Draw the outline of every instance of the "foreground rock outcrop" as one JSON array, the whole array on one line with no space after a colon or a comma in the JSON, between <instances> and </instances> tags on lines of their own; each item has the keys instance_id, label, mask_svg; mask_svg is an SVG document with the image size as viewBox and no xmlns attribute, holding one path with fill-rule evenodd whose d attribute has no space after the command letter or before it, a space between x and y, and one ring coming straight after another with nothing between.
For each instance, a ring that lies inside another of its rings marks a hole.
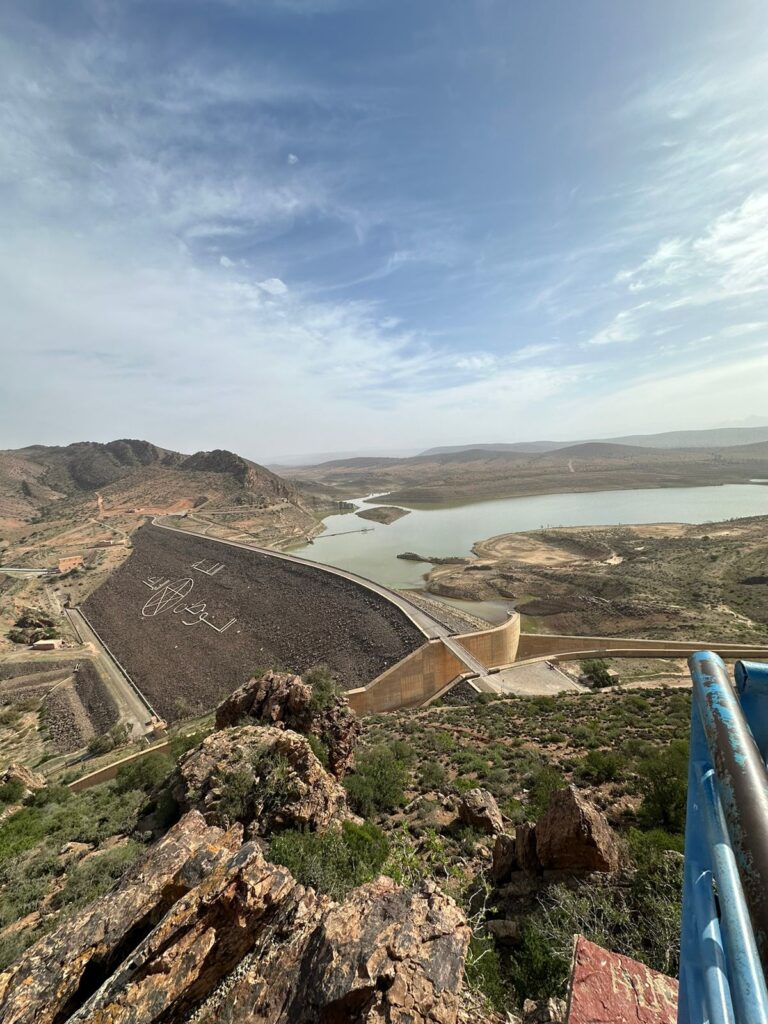
<instances>
[{"instance_id":1,"label":"foreground rock outcrop","mask_svg":"<svg viewBox=\"0 0 768 1024\"><path fill-rule=\"evenodd\" d=\"M354 750L362 730L360 721L350 708L345 696L330 694L321 702L314 698L312 687L295 675L270 671L258 678L252 678L220 704L216 712L216 729L223 729L241 724L248 719L289 729L304 735L317 737L327 748L329 769L338 779L351 770Z\"/></svg>"},{"instance_id":2,"label":"foreground rock outcrop","mask_svg":"<svg viewBox=\"0 0 768 1024\"><path fill-rule=\"evenodd\" d=\"M347 815L345 791L322 766L312 750L307 739L294 732L274 727L242 726L213 733L181 758L169 781L169 789L181 811L199 810L208 824L227 827L235 822L243 823L248 838L292 828L324 831L333 820Z\"/></svg>"},{"instance_id":3,"label":"foreground rock outcrop","mask_svg":"<svg viewBox=\"0 0 768 1024\"><path fill-rule=\"evenodd\" d=\"M455 1024L469 928L457 906L430 883L411 893L384 877L355 890L340 904L299 885L285 868L268 863L256 843L239 844L239 828L226 832L206 824L201 814L192 811L179 821L121 881L116 889L30 948L0 979L0 1019L5 1024L52 1024L69 1020L83 1024L157 1024L193 1018L199 1024L309 1024L313 1022Z\"/></svg>"}]
</instances>

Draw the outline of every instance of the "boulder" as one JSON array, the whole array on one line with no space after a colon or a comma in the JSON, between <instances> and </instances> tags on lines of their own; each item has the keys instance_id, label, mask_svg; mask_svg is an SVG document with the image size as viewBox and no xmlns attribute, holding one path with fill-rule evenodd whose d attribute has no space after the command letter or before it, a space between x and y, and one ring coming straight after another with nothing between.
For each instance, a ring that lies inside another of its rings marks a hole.
<instances>
[{"instance_id":1,"label":"boulder","mask_svg":"<svg viewBox=\"0 0 768 1024\"><path fill-rule=\"evenodd\" d=\"M460 800L458 812L460 821L464 824L485 833L494 834L503 833L504 829L501 813L495 799L490 792L481 788L475 788L464 793Z\"/></svg>"},{"instance_id":2,"label":"boulder","mask_svg":"<svg viewBox=\"0 0 768 1024\"><path fill-rule=\"evenodd\" d=\"M168 784L172 795L183 812L194 809L201 812L208 824L227 827L237 821L244 825L249 838L275 831L296 828L323 832L333 820L347 815L345 791L321 765L305 737L291 731L275 727L243 726L213 733L181 758Z\"/></svg>"},{"instance_id":3,"label":"boulder","mask_svg":"<svg viewBox=\"0 0 768 1024\"><path fill-rule=\"evenodd\" d=\"M208 826L194 811L179 822L110 893L31 947L0 978L0 1016L5 1024L48 1024L66 1020L74 1024L156 1024L193 1019L199 1024L313 1024L318 1021L375 1024L406 1020L414 1024L455 1024L470 930L459 908L430 882L412 892L383 877L355 890L340 904L299 885L285 868L268 863L255 841L225 852L226 835Z\"/></svg>"},{"instance_id":4,"label":"boulder","mask_svg":"<svg viewBox=\"0 0 768 1024\"><path fill-rule=\"evenodd\" d=\"M515 842L516 858L520 870L532 875L541 873L541 866L537 852L537 841L536 826L530 823L525 822L516 826L516 838Z\"/></svg>"},{"instance_id":5,"label":"boulder","mask_svg":"<svg viewBox=\"0 0 768 1024\"><path fill-rule=\"evenodd\" d=\"M619 869L621 857L619 842L604 816L571 786L553 792L547 809L536 825L536 852L543 869L575 872L611 872Z\"/></svg>"},{"instance_id":6,"label":"boulder","mask_svg":"<svg viewBox=\"0 0 768 1024\"><path fill-rule=\"evenodd\" d=\"M313 700L313 689L298 676L270 671L260 677L251 679L232 694L216 709L216 728L221 729L242 724L249 719L286 728L302 734L319 738L328 750L328 768L339 779L352 769L354 750L362 730L360 721L350 708L346 697L336 694L328 696L319 707Z\"/></svg>"},{"instance_id":7,"label":"boulder","mask_svg":"<svg viewBox=\"0 0 768 1024\"><path fill-rule=\"evenodd\" d=\"M45 776L32 771L20 763L13 762L0 774L0 785L17 783L21 785L22 791L21 799L25 799L33 793L46 787L47 783Z\"/></svg>"},{"instance_id":8,"label":"boulder","mask_svg":"<svg viewBox=\"0 0 768 1024\"><path fill-rule=\"evenodd\" d=\"M514 837L504 834L499 834L496 838L493 850L491 873L491 877L494 883L498 885L508 880L513 870L518 867L515 849L516 845Z\"/></svg>"}]
</instances>

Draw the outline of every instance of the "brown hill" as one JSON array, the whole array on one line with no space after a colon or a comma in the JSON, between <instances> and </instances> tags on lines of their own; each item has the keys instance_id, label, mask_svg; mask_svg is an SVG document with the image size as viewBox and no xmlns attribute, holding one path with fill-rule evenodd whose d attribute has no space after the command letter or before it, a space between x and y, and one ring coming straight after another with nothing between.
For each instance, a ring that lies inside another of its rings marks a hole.
<instances>
[{"instance_id":1,"label":"brown hill","mask_svg":"<svg viewBox=\"0 0 768 1024\"><path fill-rule=\"evenodd\" d=\"M427 505L551 493L749 482L753 478L768 478L768 442L717 448L656 448L610 442L593 441L575 444L547 452L529 452L475 448L421 455L412 458L379 460L346 460L293 469L290 476L301 485L333 490L340 499L367 493L387 493L390 502L400 505Z\"/></svg>"},{"instance_id":2,"label":"brown hill","mask_svg":"<svg viewBox=\"0 0 768 1024\"><path fill-rule=\"evenodd\" d=\"M14 451L0 451L0 518L30 520L54 505L57 511L86 501L93 502L98 494L108 506L138 506L165 507L187 498L190 505L226 501L234 505L264 506L274 501L288 502L303 507L297 490L272 472L229 451L199 452L189 456L160 448L144 440L122 439L107 443L81 442L61 447L32 446Z\"/></svg>"}]
</instances>

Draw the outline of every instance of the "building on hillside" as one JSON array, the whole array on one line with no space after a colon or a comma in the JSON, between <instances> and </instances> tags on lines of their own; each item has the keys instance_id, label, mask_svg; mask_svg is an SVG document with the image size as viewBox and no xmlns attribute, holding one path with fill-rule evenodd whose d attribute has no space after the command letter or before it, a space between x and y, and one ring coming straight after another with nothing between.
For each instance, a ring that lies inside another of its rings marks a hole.
<instances>
[{"instance_id":1,"label":"building on hillside","mask_svg":"<svg viewBox=\"0 0 768 1024\"><path fill-rule=\"evenodd\" d=\"M75 556L70 556L59 559L57 567L58 568L58 572L62 574L83 566L83 555L77 555Z\"/></svg>"},{"instance_id":2,"label":"building on hillside","mask_svg":"<svg viewBox=\"0 0 768 1024\"><path fill-rule=\"evenodd\" d=\"M63 645L63 640L58 638L52 638L48 639L41 639L32 644L32 649L38 651L47 651L60 649Z\"/></svg>"}]
</instances>

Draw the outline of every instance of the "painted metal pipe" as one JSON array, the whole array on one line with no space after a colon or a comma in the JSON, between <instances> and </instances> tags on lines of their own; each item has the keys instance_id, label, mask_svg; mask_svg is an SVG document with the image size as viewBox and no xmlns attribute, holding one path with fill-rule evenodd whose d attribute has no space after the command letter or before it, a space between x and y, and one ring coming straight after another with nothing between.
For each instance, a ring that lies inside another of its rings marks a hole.
<instances>
[{"instance_id":1,"label":"painted metal pipe","mask_svg":"<svg viewBox=\"0 0 768 1024\"><path fill-rule=\"evenodd\" d=\"M758 950L765 970L768 959L768 777L763 760L732 687L724 663L715 653L705 651L693 655L689 660L695 699L703 726L711 759L717 778L717 789L727 830L749 910ZM727 945L731 956L730 940Z\"/></svg>"},{"instance_id":2,"label":"painted metal pipe","mask_svg":"<svg viewBox=\"0 0 768 1024\"><path fill-rule=\"evenodd\" d=\"M712 887L712 871L701 871L694 881L694 908L695 920L700 946L702 965L704 1001L708 1011L707 1016L710 1024L735 1024L732 995L728 977L719 918L716 909Z\"/></svg>"},{"instance_id":3,"label":"painted metal pipe","mask_svg":"<svg viewBox=\"0 0 768 1024\"><path fill-rule=\"evenodd\" d=\"M729 965L730 995L738 1024L766 1024L768 1020L768 994L746 902L713 771L702 764L698 776L699 801L712 860L712 867L717 884L720 906L721 923ZM713 1024L716 1018L713 1014L710 1019ZM709 1005L710 1014L716 1009Z\"/></svg>"},{"instance_id":4,"label":"painted metal pipe","mask_svg":"<svg viewBox=\"0 0 768 1024\"><path fill-rule=\"evenodd\" d=\"M734 673L740 703L764 762L768 761L768 699L768 665L746 661L736 661Z\"/></svg>"}]
</instances>

